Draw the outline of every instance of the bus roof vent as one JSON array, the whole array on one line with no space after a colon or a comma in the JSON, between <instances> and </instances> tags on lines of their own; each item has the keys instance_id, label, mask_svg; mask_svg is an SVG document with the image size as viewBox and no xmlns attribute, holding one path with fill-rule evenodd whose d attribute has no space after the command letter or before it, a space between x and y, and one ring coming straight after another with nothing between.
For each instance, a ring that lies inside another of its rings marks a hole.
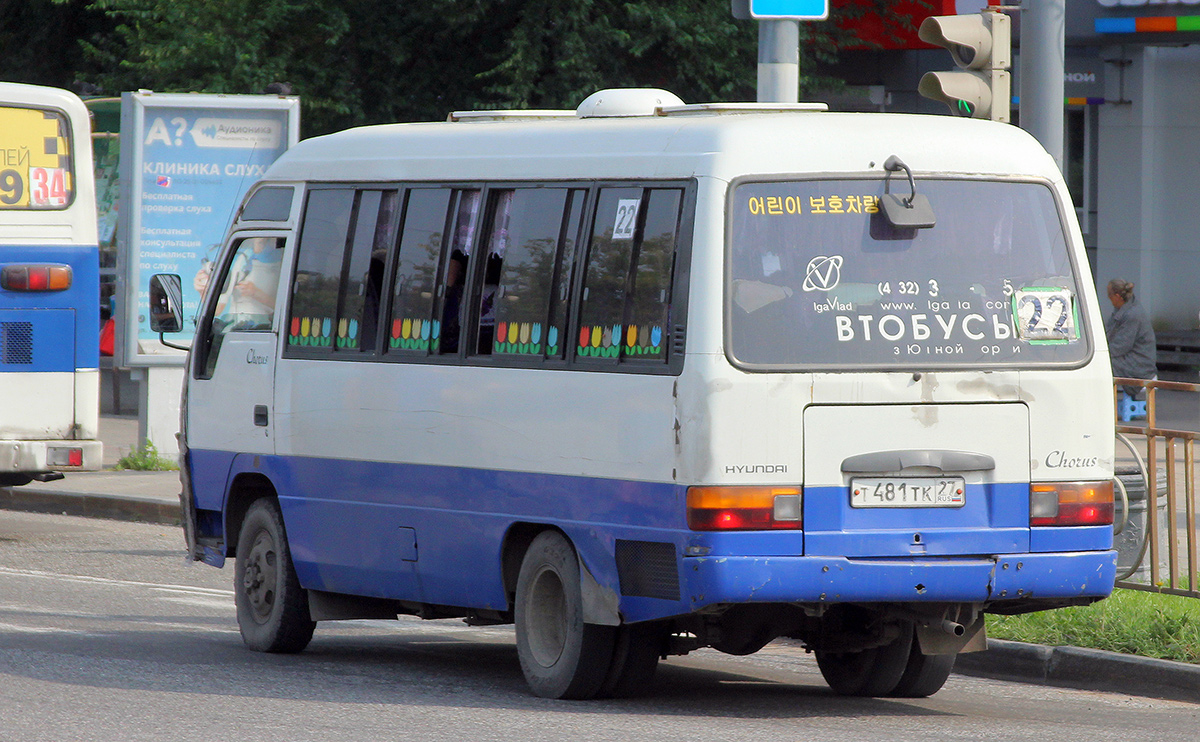
<instances>
[{"instance_id":1,"label":"bus roof vent","mask_svg":"<svg viewBox=\"0 0 1200 742\"><path fill-rule=\"evenodd\" d=\"M659 109L659 115L666 116L727 115L736 114L786 113L799 112L828 112L828 105L824 103L733 102L728 103L713 103L665 106Z\"/></svg>"},{"instance_id":2,"label":"bus roof vent","mask_svg":"<svg viewBox=\"0 0 1200 742\"><path fill-rule=\"evenodd\" d=\"M456 111L451 113L447 120L451 122L518 121L556 119L575 118L575 112L570 110L474 110L470 111Z\"/></svg>"},{"instance_id":3,"label":"bus roof vent","mask_svg":"<svg viewBox=\"0 0 1200 742\"><path fill-rule=\"evenodd\" d=\"M580 118L592 118L654 116L663 108L684 106L684 102L676 95L666 90L647 88L627 88L625 89L607 89L596 92L586 98L575 111L575 115Z\"/></svg>"}]
</instances>

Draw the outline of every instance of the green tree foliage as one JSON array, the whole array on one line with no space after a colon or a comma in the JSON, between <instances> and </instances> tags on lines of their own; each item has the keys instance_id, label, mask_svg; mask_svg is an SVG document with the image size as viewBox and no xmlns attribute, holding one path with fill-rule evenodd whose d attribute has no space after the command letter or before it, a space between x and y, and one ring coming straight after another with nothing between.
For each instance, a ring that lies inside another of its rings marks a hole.
<instances>
[{"instance_id":1,"label":"green tree foliage","mask_svg":"<svg viewBox=\"0 0 1200 742\"><path fill-rule=\"evenodd\" d=\"M81 53L63 57L78 64L76 76L112 92L145 88L165 92L260 93L272 82L289 82L293 93L303 97L306 136L369 122L442 119L450 110L482 108L573 108L592 91L605 87L651 86L669 89L688 101L754 100L757 24L733 19L728 0L344 0L28 0L72 18ZM888 0L846 0L835 5L835 22L801 24L802 71L833 59L837 49L854 40L844 21L866 12L882 14L885 27L900 28L909 23ZM62 69L43 73L38 81L71 85ZM806 91L830 83L810 73L801 78ZM22 14L22 25L39 25L36 15Z\"/></svg>"},{"instance_id":2,"label":"green tree foliage","mask_svg":"<svg viewBox=\"0 0 1200 742\"><path fill-rule=\"evenodd\" d=\"M85 68L86 61L80 41L109 32L110 25L105 18L88 10L86 0L0 0L0 48L4 53L4 80L71 88L78 70Z\"/></svg>"}]
</instances>

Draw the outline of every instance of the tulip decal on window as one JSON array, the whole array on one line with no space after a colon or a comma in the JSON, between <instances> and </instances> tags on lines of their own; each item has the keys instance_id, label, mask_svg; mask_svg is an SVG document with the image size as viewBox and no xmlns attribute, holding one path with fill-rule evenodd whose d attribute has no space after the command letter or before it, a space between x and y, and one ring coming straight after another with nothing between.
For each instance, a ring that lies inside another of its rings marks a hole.
<instances>
[{"instance_id":1,"label":"tulip decal on window","mask_svg":"<svg viewBox=\"0 0 1200 742\"><path fill-rule=\"evenodd\" d=\"M661 356L663 351L662 344L663 330L661 326L637 325L630 325L626 332L625 343L622 349L623 354L628 357L639 356Z\"/></svg>"},{"instance_id":2,"label":"tulip decal on window","mask_svg":"<svg viewBox=\"0 0 1200 742\"><path fill-rule=\"evenodd\" d=\"M429 346L430 328L431 323L428 319L412 318L395 318L392 323L391 334L389 341L389 347L393 349L408 350L427 350Z\"/></svg>"},{"instance_id":3,"label":"tulip decal on window","mask_svg":"<svg viewBox=\"0 0 1200 742\"><path fill-rule=\"evenodd\" d=\"M508 354L541 354L541 323L499 322L496 327L493 352Z\"/></svg>"},{"instance_id":4,"label":"tulip decal on window","mask_svg":"<svg viewBox=\"0 0 1200 742\"><path fill-rule=\"evenodd\" d=\"M582 357L605 358L616 358L619 354L622 335L622 325L616 325L594 326L581 328L580 343L576 351Z\"/></svg>"},{"instance_id":5,"label":"tulip decal on window","mask_svg":"<svg viewBox=\"0 0 1200 742\"><path fill-rule=\"evenodd\" d=\"M358 347L358 321L341 318L338 323L338 329L336 341L336 347L340 349L353 349Z\"/></svg>"}]
</instances>

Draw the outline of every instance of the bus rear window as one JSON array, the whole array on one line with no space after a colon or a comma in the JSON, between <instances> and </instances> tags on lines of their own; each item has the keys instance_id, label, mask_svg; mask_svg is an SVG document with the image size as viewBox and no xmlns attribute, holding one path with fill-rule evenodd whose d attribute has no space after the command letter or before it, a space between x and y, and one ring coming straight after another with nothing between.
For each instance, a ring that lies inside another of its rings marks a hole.
<instances>
[{"instance_id":1,"label":"bus rear window","mask_svg":"<svg viewBox=\"0 0 1200 742\"><path fill-rule=\"evenodd\" d=\"M69 127L65 116L55 111L32 108L0 106L0 152L4 153L0 166L0 209L64 209L72 203L74 191L74 179Z\"/></svg>"},{"instance_id":2,"label":"bus rear window","mask_svg":"<svg viewBox=\"0 0 1200 742\"><path fill-rule=\"evenodd\" d=\"M1090 355L1078 289L1055 199L1049 187L1040 183L918 179L916 189L929 198L937 219L934 228L897 230L884 218L880 202L885 185L879 180L849 179L784 182L746 182L733 190L726 298L728 346L732 361L745 368L807 368L845 370L860 368L1077 364ZM900 179L892 182L893 191L907 196L908 183Z\"/></svg>"}]
</instances>

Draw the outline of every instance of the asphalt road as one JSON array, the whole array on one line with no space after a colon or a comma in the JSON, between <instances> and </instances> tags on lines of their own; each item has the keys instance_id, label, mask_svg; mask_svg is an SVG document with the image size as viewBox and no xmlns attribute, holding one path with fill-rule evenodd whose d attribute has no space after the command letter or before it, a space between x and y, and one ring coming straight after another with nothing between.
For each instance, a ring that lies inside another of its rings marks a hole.
<instances>
[{"instance_id":1,"label":"asphalt road","mask_svg":"<svg viewBox=\"0 0 1200 742\"><path fill-rule=\"evenodd\" d=\"M654 696L647 699L587 702L550 701L529 696L519 671L511 628L468 628L460 622L368 621L322 623L309 650L296 656L263 655L244 650L237 631L229 582L233 571L183 563L179 530L166 526L0 511L0 742L121 741L187 739L256 741L479 740L793 740L819 738L842 740L1053 740L1060 742L1111 740L1195 740L1200 723L1200 705L953 676L941 692L924 700L851 699L832 696L810 657L794 646L774 645L751 657L730 657L706 650L662 663Z\"/></svg>"}]
</instances>

